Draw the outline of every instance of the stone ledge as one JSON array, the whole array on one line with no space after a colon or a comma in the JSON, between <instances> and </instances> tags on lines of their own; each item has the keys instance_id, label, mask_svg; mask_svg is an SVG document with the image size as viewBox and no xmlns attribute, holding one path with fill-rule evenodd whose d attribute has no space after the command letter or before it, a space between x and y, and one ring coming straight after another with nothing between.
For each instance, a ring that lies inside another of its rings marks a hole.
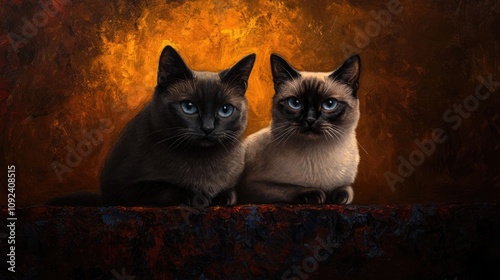
<instances>
[{"instance_id":1,"label":"stone ledge","mask_svg":"<svg viewBox=\"0 0 500 280\"><path fill-rule=\"evenodd\" d=\"M396 279L479 279L487 275L499 275L500 253L500 204L439 204L431 205L359 206L293 206L283 205L239 206L230 208L216 207L199 211L189 207L139 208L107 207L103 208L67 207L36 207L16 209L16 274L14 279L124 279L125 274L140 279L355 279L362 277ZM2 223L6 223L7 209L3 206L0 213ZM3 252L7 252L8 245L3 237L0 246Z\"/></svg>"}]
</instances>

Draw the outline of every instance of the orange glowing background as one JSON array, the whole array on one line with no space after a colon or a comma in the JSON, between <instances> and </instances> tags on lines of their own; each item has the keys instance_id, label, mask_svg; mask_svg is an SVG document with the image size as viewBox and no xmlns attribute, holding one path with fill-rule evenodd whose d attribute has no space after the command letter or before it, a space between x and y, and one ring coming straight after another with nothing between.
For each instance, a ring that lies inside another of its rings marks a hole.
<instances>
[{"instance_id":1,"label":"orange glowing background","mask_svg":"<svg viewBox=\"0 0 500 280\"><path fill-rule=\"evenodd\" d=\"M249 82L249 123L246 136L269 124L271 98L273 93L269 59L271 52L279 53L300 70L333 71L346 57L345 46L361 54L363 67L360 88L361 120L357 131L362 159L356 184L356 203L375 203L498 199L499 169L495 159L499 154L498 97L482 103L480 109L457 130L451 130L441 115L455 103L460 103L476 89L478 75L499 74L499 5L493 3L465 4L452 1L432 2L392 1L392 9L384 2L342 0L334 1L276 1L264 0L242 1L185 0L171 1L69 1L32 37L15 52L6 34L22 34L23 18L31 19L42 8L34 1L20 0L2 4L1 78L0 82L1 114L1 167L14 163L17 167L19 203L26 205L42 203L54 196L77 190L98 190L99 171L113 143L124 126L151 98L155 84L158 56L165 45L173 45L192 69L216 71L227 68L247 54L256 52L257 60ZM384 175L388 171L397 172L400 154L406 158L415 147L414 139L428 139L433 128L443 127L451 139L443 144L402 184L391 190ZM91 142L90 146L79 160L71 156L82 144ZM377 17L384 12L391 16L380 21L376 30ZM59 177L53 168L68 167ZM88 135L93 135L99 140L92 142ZM360 32L371 33L360 39ZM389 11L398 7L399 12ZM2 179L2 194L5 189Z\"/></svg>"}]
</instances>

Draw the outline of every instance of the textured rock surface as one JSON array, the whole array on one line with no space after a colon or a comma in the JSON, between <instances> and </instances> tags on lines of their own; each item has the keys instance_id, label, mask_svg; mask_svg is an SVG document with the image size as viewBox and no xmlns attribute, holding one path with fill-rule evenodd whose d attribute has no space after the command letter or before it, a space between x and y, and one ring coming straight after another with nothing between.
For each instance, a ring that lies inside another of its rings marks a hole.
<instances>
[{"instance_id":1,"label":"textured rock surface","mask_svg":"<svg viewBox=\"0 0 500 280\"><path fill-rule=\"evenodd\" d=\"M395 279L477 279L481 276L499 274L500 253L500 204L475 204L469 205L334 206L240 206L232 208L212 208L201 211L186 207L152 208L67 208L37 207L17 210L16 279L133 279L125 276L134 276L138 279L354 279L362 277ZM3 259L8 245L3 238L0 244ZM6 221L7 211L3 208L1 214L2 224Z\"/></svg>"}]
</instances>

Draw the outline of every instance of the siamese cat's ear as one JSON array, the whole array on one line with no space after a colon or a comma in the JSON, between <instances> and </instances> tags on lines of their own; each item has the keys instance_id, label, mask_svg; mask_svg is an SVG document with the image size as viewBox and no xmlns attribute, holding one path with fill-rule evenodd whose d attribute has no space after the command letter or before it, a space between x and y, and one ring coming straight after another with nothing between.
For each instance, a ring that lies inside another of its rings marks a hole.
<instances>
[{"instance_id":1,"label":"siamese cat's ear","mask_svg":"<svg viewBox=\"0 0 500 280\"><path fill-rule=\"evenodd\" d=\"M356 98L356 93L359 86L358 82L360 74L361 66L360 55L353 55L343 62L343 64L332 73L329 77L331 79L344 84L352 88L353 90L353 94Z\"/></svg>"},{"instance_id":2,"label":"siamese cat's ear","mask_svg":"<svg viewBox=\"0 0 500 280\"><path fill-rule=\"evenodd\" d=\"M166 86L176 82L177 81L187 80L193 78L193 74L190 69L189 69L175 49L170 46L166 46L161 53L159 63L157 84L161 86Z\"/></svg>"},{"instance_id":3,"label":"siamese cat's ear","mask_svg":"<svg viewBox=\"0 0 500 280\"><path fill-rule=\"evenodd\" d=\"M234 86L240 87L243 91L245 93L248 84L248 80L250 75L256 58L256 54L250 54L242 59L230 68L222 71L219 74L220 80L224 83L230 84Z\"/></svg>"},{"instance_id":4,"label":"siamese cat's ear","mask_svg":"<svg viewBox=\"0 0 500 280\"><path fill-rule=\"evenodd\" d=\"M284 83L290 80L292 80L300 76L300 73L296 70L283 58L276 54L272 54L270 58L271 63L271 67L274 85L276 91L278 91L279 87Z\"/></svg>"}]
</instances>

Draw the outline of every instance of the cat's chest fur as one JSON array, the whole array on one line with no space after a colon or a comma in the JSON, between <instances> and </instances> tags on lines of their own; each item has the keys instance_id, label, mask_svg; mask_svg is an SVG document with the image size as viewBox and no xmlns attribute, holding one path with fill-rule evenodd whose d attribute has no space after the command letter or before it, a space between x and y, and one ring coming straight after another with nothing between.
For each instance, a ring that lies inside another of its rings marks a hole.
<instances>
[{"instance_id":1,"label":"cat's chest fur","mask_svg":"<svg viewBox=\"0 0 500 280\"><path fill-rule=\"evenodd\" d=\"M359 154L354 134L343 141L338 142L326 141L307 141L297 142L289 141L283 144L274 144L272 133L268 129L256 137L262 139L250 139L249 150L255 147L259 155L251 160L252 156L248 157L247 164L254 170L253 175L264 181L269 180L309 187L317 187L327 191L338 187L352 184L356 176L359 159Z\"/></svg>"},{"instance_id":2,"label":"cat's chest fur","mask_svg":"<svg viewBox=\"0 0 500 280\"><path fill-rule=\"evenodd\" d=\"M238 145L232 148L230 152L225 151L215 155L196 155L188 156L184 155L180 156L173 153L164 153L157 159L145 162L144 178L156 177L160 181L169 182L181 187L186 187L190 189L197 189L202 190L211 196L214 196L222 190L234 187L244 167L244 151L242 145Z\"/></svg>"}]
</instances>

